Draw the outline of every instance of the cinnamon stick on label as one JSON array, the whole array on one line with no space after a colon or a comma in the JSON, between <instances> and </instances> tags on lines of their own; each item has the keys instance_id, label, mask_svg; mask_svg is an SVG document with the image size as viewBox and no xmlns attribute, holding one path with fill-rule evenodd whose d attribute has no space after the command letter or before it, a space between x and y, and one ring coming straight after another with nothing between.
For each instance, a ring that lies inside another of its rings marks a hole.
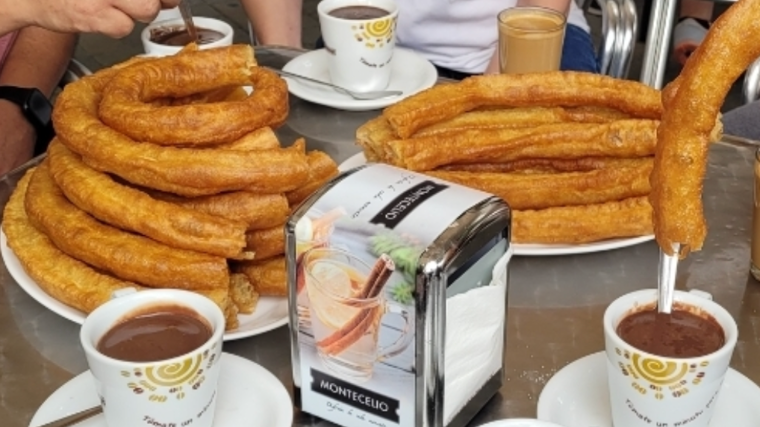
<instances>
[{"instance_id":1,"label":"cinnamon stick on label","mask_svg":"<svg viewBox=\"0 0 760 427\"><path fill-rule=\"evenodd\" d=\"M368 308L364 308L359 312L339 329L335 331L327 337L317 342L317 346L321 348L323 352L329 355L339 354L361 338L373 322L374 312L379 307L376 306ZM362 300L373 299L379 296L388 280L395 269L395 265L392 259L386 254L382 254L372 268L360 292L358 293L357 298ZM362 303L355 302L344 304L357 306Z\"/></svg>"}]
</instances>

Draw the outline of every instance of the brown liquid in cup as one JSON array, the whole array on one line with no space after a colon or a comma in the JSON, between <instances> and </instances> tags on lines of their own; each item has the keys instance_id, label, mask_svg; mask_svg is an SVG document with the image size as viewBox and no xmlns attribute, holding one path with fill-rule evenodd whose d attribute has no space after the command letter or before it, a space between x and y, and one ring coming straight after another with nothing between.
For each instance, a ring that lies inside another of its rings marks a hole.
<instances>
[{"instance_id":1,"label":"brown liquid in cup","mask_svg":"<svg viewBox=\"0 0 760 427\"><path fill-rule=\"evenodd\" d=\"M163 306L154 308L147 312L135 315L113 326L98 342L97 349L100 353L115 359L132 362L147 362L164 360L183 355L196 349L209 340L212 335L212 329L195 311L188 308L177 306Z\"/></svg>"},{"instance_id":2,"label":"brown liquid in cup","mask_svg":"<svg viewBox=\"0 0 760 427\"><path fill-rule=\"evenodd\" d=\"M534 72L555 71L559 69L564 39L565 20L562 15L549 14L539 11L524 11L524 12L509 14L501 17L499 24L499 42L500 68L502 73L527 73Z\"/></svg>"},{"instance_id":3,"label":"brown liquid in cup","mask_svg":"<svg viewBox=\"0 0 760 427\"><path fill-rule=\"evenodd\" d=\"M381 8L370 6L348 6L337 8L329 12L328 15L341 19L356 20L368 20L380 18L391 14L388 11Z\"/></svg>"},{"instance_id":4,"label":"brown liquid in cup","mask_svg":"<svg viewBox=\"0 0 760 427\"><path fill-rule=\"evenodd\" d=\"M750 270L752 275L756 280L760 280L760 150L756 154L754 165L754 192L753 215L753 221L751 241L751 266Z\"/></svg>"},{"instance_id":5,"label":"brown liquid in cup","mask_svg":"<svg viewBox=\"0 0 760 427\"><path fill-rule=\"evenodd\" d=\"M653 306L630 314L621 321L617 328L617 333L621 339L630 345L645 352L660 356L672 358L687 358L704 356L713 353L723 347L725 343L725 337L723 329L713 317L706 313L694 314L694 308L675 306L670 314L660 313Z\"/></svg>"},{"instance_id":6,"label":"brown liquid in cup","mask_svg":"<svg viewBox=\"0 0 760 427\"><path fill-rule=\"evenodd\" d=\"M170 28L162 28L156 29L151 32L150 41L159 44L170 46L184 46L194 41L184 27L174 27ZM212 43L222 39L225 35L218 31L196 27L198 38L197 43L200 45Z\"/></svg>"}]
</instances>

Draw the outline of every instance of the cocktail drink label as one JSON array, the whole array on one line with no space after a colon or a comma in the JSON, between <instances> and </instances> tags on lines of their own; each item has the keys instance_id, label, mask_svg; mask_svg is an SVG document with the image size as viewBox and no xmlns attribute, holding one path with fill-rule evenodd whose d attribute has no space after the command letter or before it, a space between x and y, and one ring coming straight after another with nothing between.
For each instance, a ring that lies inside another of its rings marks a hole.
<instances>
[{"instance_id":1,"label":"cocktail drink label","mask_svg":"<svg viewBox=\"0 0 760 427\"><path fill-rule=\"evenodd\" d=\"M348 171L318 191L291 216L287 229L290 290L294 384L303 410L343 426L404 426L463 425L498 390L502 382L507 263L511 254L509 243L510 213L503 201L489 194L379 163Z\"/></svg>"}]
</instances>

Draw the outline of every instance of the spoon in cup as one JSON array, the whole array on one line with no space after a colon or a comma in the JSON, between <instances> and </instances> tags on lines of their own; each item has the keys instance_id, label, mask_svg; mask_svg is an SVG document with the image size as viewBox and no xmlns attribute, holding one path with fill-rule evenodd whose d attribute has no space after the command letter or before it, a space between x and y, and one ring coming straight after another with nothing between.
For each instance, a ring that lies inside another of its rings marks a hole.
<instances>
[{"instance_id":1,"label":"spoon in cup","mask_svg":"<svg viewBox=\"0 0 760 427\"><path fill-rule=\"evenodd\" d=\"M680 244L673 244L673 255L669 255L660 248L660 255L658 269L658 299L657 308L659 313L671 313L674 297L677 268L681 246Z\"/></svg>"},{"instance_id":2,"label":"spoon in cup","mask_svg":"<svg viewBox=\"0 0 760 427\"><path fill-rule=\"evenodd\" d=\"M194 24L192 11L188 0L181 0L178 5L180 13L182 17L185 24L186 29L190 37L190 39L197 42L199 39L197 30Z\"/></svg>"}]
</instances>

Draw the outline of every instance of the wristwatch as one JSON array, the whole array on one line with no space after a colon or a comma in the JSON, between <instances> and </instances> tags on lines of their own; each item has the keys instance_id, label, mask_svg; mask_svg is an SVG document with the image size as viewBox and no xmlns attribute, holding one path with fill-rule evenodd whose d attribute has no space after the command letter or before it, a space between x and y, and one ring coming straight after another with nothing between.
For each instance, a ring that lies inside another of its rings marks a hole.
<instances>
[{"instance_id":1,"label":"wristwatch","mask_svg":"<svg viewBox=\"0 0 760 427\"><path fill-rule=\"evenodd\" d=\"M10 86L0 86L0 99L5 99L18 105L26 119L33 127L36 133L35 156L45 151L49 143L55 135L51 119L52 109L52 105L48 99L42 92L35 88L30 88Z\"/></svg>"}]
</instances>

